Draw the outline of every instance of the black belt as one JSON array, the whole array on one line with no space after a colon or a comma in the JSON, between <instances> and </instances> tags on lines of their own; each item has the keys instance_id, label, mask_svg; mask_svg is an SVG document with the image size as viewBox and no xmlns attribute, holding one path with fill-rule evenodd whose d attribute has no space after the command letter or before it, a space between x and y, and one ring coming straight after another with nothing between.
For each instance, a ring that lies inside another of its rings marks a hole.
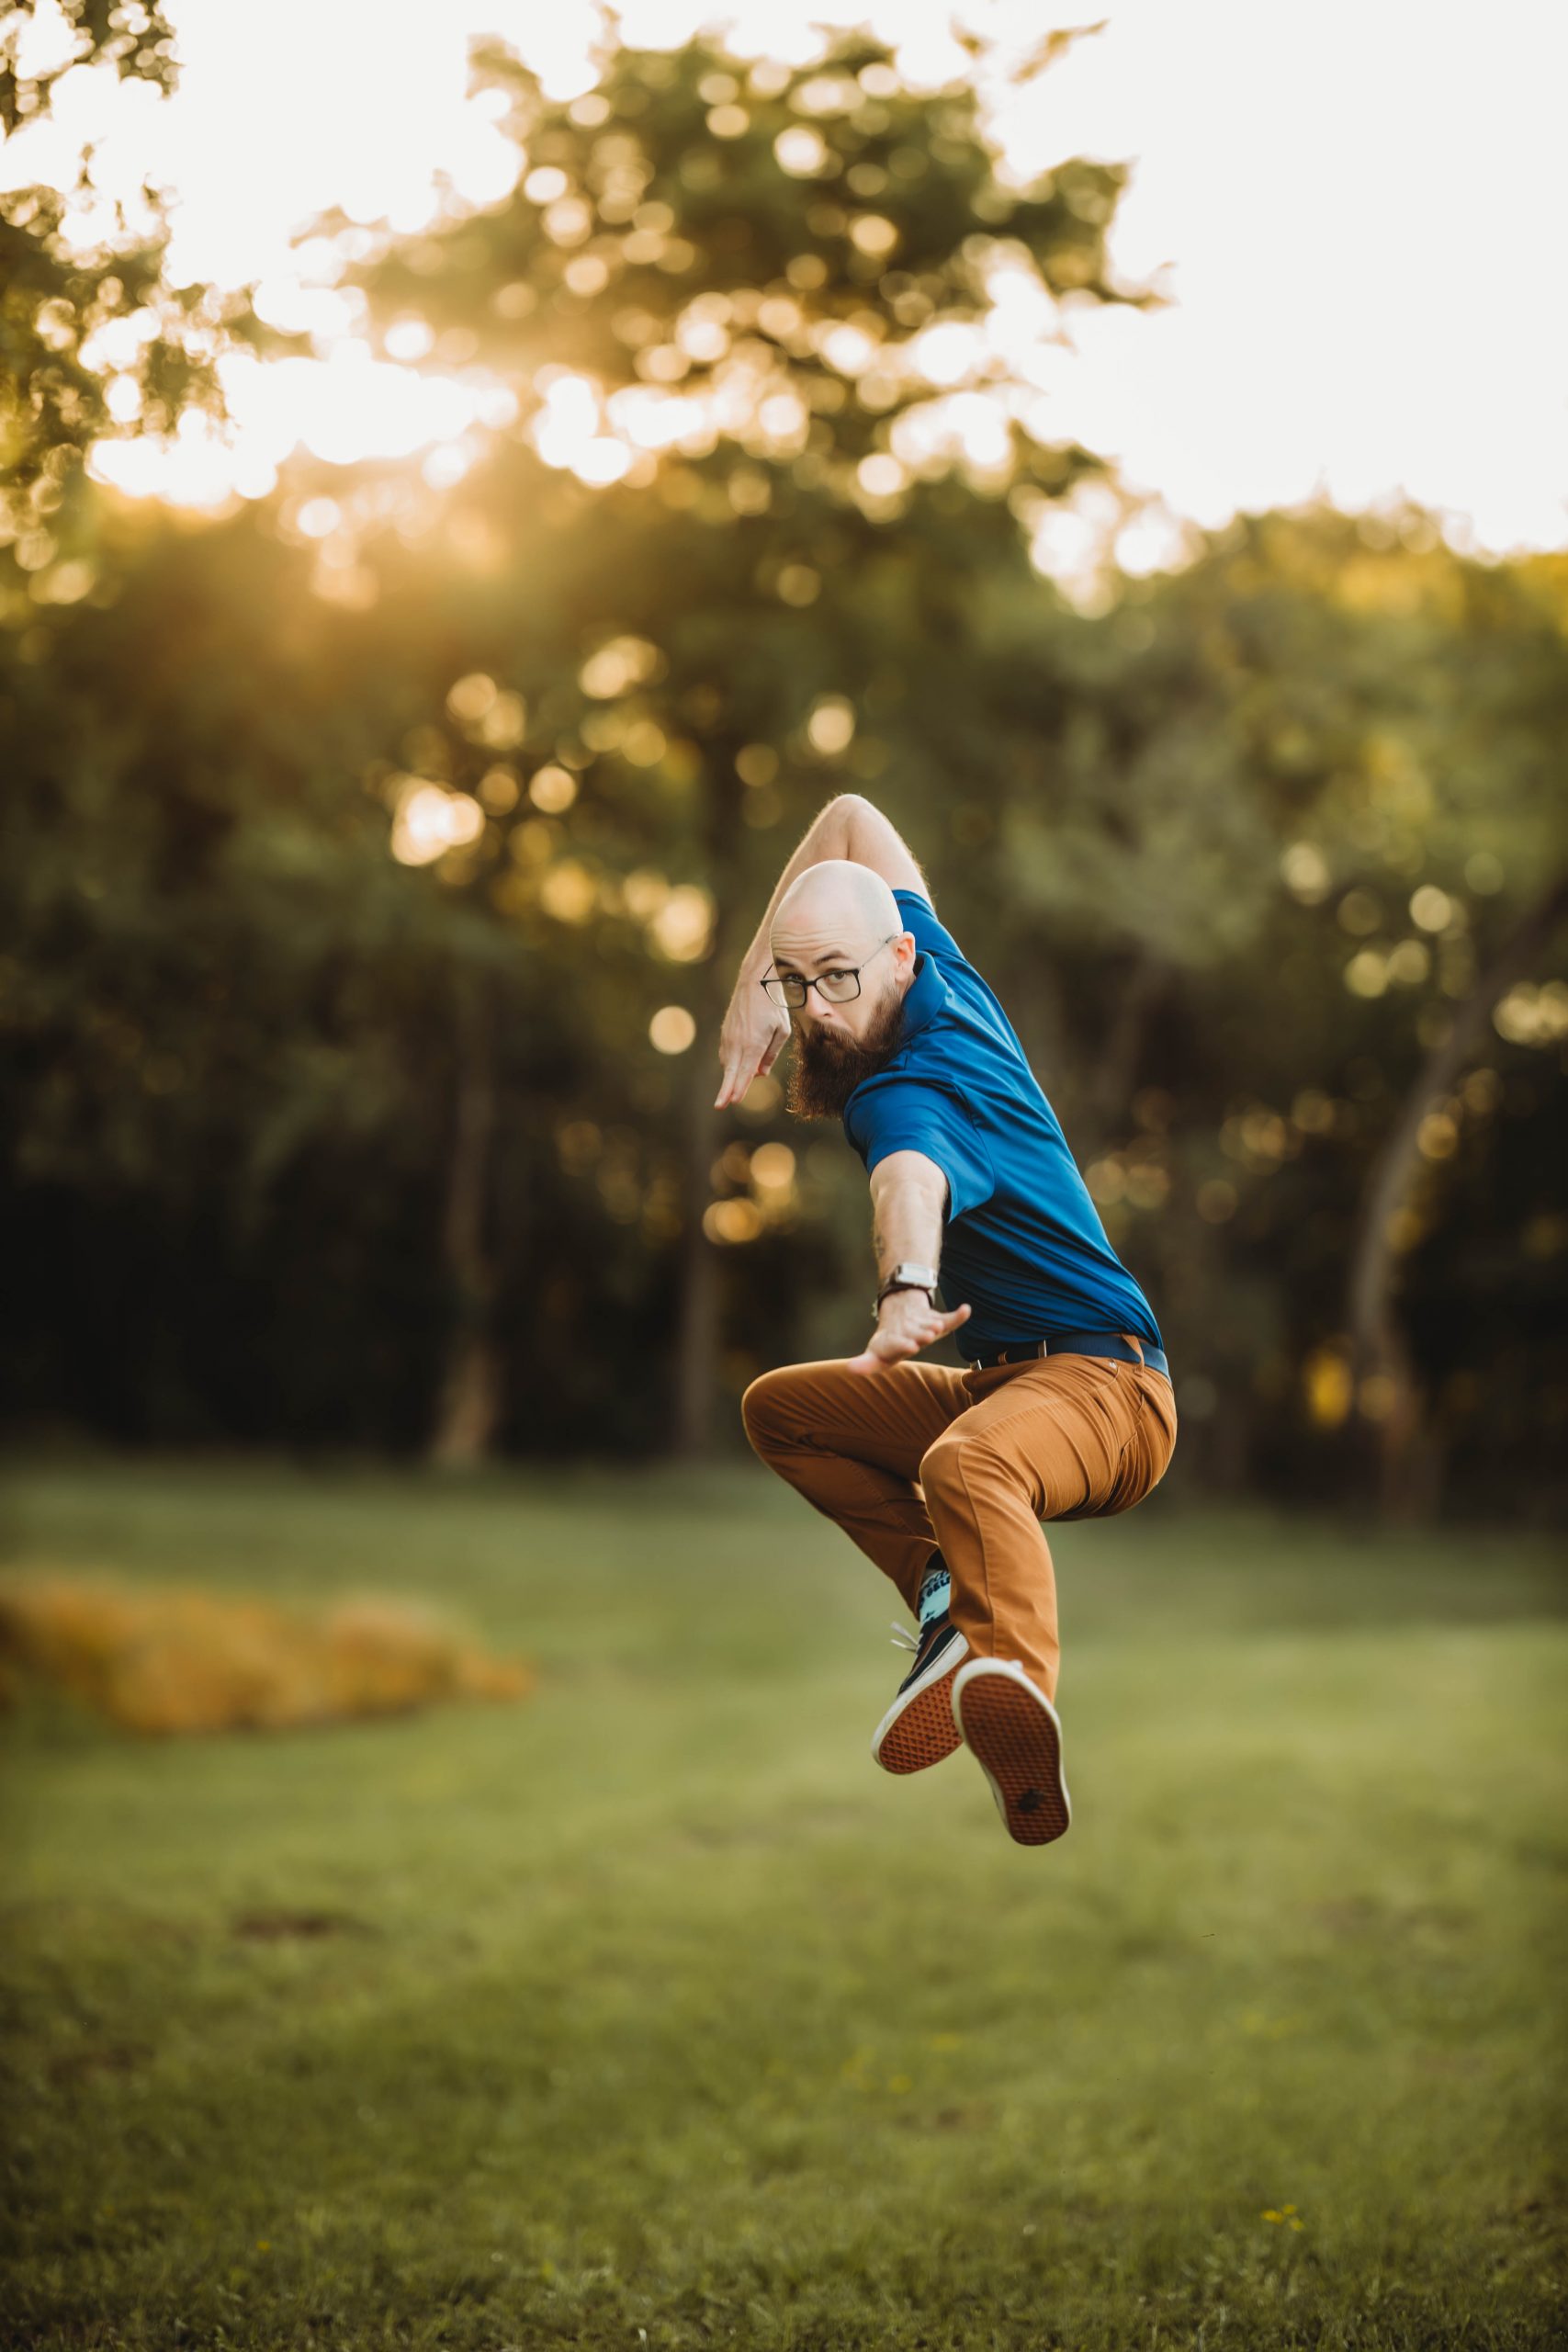
<instances>
[{"instance_id":1,"label":"black belt","mask_svg":"<svg viewBox=\"0 0 1568 2352\"><path fill-rule=\"evenodd\" d=\"M1003 1363L1010 1363L1058 1354L1085 1354L1147 1364L1169 1378L1168 1360L1163 1350L1150 1342L1140 1342L1143 1354L1118 1335L1095 1331L1054 1334L1048 1339L1031 1341L1014 1340L979 1351L975 1358L969 1359L969 1369L986 1369Z\"/></svg>"}]
</instances>

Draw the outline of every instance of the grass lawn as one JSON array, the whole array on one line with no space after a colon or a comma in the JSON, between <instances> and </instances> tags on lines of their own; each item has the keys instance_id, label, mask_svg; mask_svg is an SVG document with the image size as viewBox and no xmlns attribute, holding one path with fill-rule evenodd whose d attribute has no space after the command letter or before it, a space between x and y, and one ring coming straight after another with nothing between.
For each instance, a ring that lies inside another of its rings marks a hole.
<instances>
[{"instance_id":1,"label":"grass lawn","mask_svg":"<svg viewBox=\"0 0 1568 2352\"><path fill-rule=\"evenodd\" d=\"M1396 1536L1269 1512L1193 1513L1158 1494L1128 1517L1052 1531L1064 1601L1063 1714L1075 1825L1055 1848L1014 1848L968 1755L904 1781L877 1772L867 1745L902 1668L887 1630L897 1596L844 1537L761 1468L498 1476L466 1485L388 1474L103 1463L7 1474L0 1496L0 1568L96 1568L293 1597L365 1590L445 1599L494 1647L525 1651L542 1670L532 1700L329 1730L141 1742L33 1700L5 1718L6 2344L50 2346L548 2346L1194 2348L1528 2346L1563 2343L1562 2109L1551 2089L1568 1937L1562 1807L1568 1578L1548 1538L1456 1531Z\"/></svg>"}]
</instances>

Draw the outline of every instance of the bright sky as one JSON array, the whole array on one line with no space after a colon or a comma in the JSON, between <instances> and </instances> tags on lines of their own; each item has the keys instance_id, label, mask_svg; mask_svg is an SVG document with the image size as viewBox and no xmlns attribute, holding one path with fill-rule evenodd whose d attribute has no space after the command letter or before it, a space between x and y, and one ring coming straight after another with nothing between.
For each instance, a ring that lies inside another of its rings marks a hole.
<instances>
[{"instance_id":1,"label":"bright sky","mask_svg":"<svg viewBox=\"0 0 1568 2352\"><path fill-rule=\"evenodd\" d=\"M1123 281L1157 277L1176 307L1157 314L1077 310L1062 317L1077 356L1048 372L1055 428L1110 456L1155 512L1216 526L1233 514L1326 495L1354 509L1408 494L1440 514L1454 544L1495 553L1568 545L1568 306L1562 295L1568 189L1561 96L1568 85L1568 14L1530 0L1489 0L1483 12L1433 0L1111 0L1080 11L1032 0L887 0L874 7L782 0L716 9L692 0L625 0L619 20L630 45L673 47L704 22L744 56L815 57L829 27L865 23L891 44L908 78L930 85L974 72L948 35L954 17L996 42L994 69L981 73L1011 171L1023 177L1075 153L1133 164L1111 251ZM264 306L281 322L319 325L323 359L235 372L229 389L243 430L225 471L254 495L299 438L325 458L424 451L427 481L453 478L480 394L455 370L443 381L378 364L288 241L318 209L412 230L430 216L442 173L471 202L499 198L514 176L515 153L467 96L467 41L489 31L511 40L563 99L590 88L599 8L588 0L270 0L264 17L228 0L169 0L184 69L173 100L80 71L58 85L53 122L17 134L0 153L0 183L67 178L83 139L95 138L99 181L129 195L145 175L175 194L175 278L262 279ZM1007 93L1004 68L1053 26L1097 22L1110 22L1020 93ZM211 496L216 458L193 424L184 471L145 472L138 486ZM28 53L44 62L51 34L45 0ZM1144 538L1146 560L1161 560L1158 528Z\"/></svg>"}]
</instances>

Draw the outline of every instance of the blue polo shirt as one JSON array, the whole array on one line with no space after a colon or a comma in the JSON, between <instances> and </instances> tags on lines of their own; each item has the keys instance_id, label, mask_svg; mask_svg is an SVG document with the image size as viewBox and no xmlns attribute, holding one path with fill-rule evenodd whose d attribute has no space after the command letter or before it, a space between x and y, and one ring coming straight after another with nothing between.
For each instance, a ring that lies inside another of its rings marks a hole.
<instances>
[{"instance_id":1,"label":"blue polo shirt","mask_svg":"<svg viewBox=\"0 0 1568 2352\"><path fill-rule=\"evenodd\" d=\"M940 1289L946 1310L968 1302L972 1314L953 1336L960 1351L1078 1331L1132 1332L1163 1350L1161 1334L1144 1292L1115 1253L1052 1109L997 998L919 892L900 888L893 894L917 946L915 976L904 998L903 1044L888 1064L855 1087L843 1108L843 1130L869 1173L887 1155L909 1148L929 1157L944 1171L950 1193L942 1247Z\"/></svg>"}]
</instances>

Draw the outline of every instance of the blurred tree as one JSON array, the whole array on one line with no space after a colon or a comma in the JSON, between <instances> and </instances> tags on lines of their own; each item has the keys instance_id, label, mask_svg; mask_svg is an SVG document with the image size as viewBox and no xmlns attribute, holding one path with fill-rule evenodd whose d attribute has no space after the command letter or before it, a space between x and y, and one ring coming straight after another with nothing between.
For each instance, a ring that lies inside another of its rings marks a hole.
<instances>
[{"instance_id":1,"label":"blurred tree","mask_svg":"<svg viewBox=\"0 0 1568 2352\"><path fill-rule=\"evenodd\" d=\"M673 863L690 914L666 925L665 950L690 968L686 1001L705 1049L680 1084L678 1334L671 1388L675 1450L709 1447L720 1317L710 1173L719 1136L706 1067L736 965L782 859L758 842L810 787L898 771L905 805L943 822L955 802L994 790L985 684L974 672L987 602L1004 579L1026 594L1032 581L1021 522L1100 465L1060 435L1026 365L1063 301L1150 301L1106 281L1103 240L1124 175L1107 164L1070 162L1028 190L1000 183L967 91L932 97L903 89L885 49L854 34L809 69L742 63L701 40L674 54L619 51L594 93L559 106L502 49L483 60L484 78L507 98L526 167L510 201L360 265L387 345L486 368L513 393L525 437L563 481L552 495L528 461L492 459L460 503L474 564L495 583L483 674L531 714L527 735L504 744L575 798L602 858ZM561 911L561 879L532 809L510 827L520 858L502 879L475 880L513 917ZM491 704L467 735L496 749Z\"/></svg>"},{"instance_id":2,"label":"blurred tree","mask_svg":"<svg viewBox=\"0 0 1568 2352\"><path fill-rule=\"evenodd\" d=\"M1101 1079L1084 1103L1096 1185L1114 1239L1141 1222L1156 1251L1156 1290L1174 1303L1192 1295L1188 1269L1208 1258L1201 1224L1214 1220L1299 1258L1298 1325L1280 1319L1293 1284L1279 1265L1258 1295L1259 1317L1194 1337L1218 1389L1242 1416L1252 1379L1277 1386L1305 1360L1304 1402L1322 1427L1349 1420L1371 1446L1389 1510L1431 1509L1448 1430L1421 1397L1392 1296L1416 1248L1441 1233L1444 1172L1466 1122L1483 1125L1496 1103L1453 1091L1466 1066L1528 1041L1499 1010L1511 986L1552 962L1568 842L1553 746L1568 718L1562 560L1492 568L1456 557L1418 511L1359 521L1323 511L1241 519L1174 577L1124 584L1111 612L1058 631L1054 691L1038 696L1038 757L1055 789L1021 796L1006 816L1011 910L1027 925L1040 911L1096 976L1122 940L1122 981L1100 1033ZM1295 1227L1280 1179L1317 1137L1340 1139L1358 1200ZM1164 1135L1179 1102L1190 1176L1165 1194L1174 1150L1147 1133L1112 1141L1143 1087L1150 1125ZM1526 1046L1561 1052L1563 1031L1545 1011ZM1433 1388L1458 1370L1438 1357Z\"/></svg>"},{"instance_id":3,"label":"blurred tree","mask_svg":"<svg viewBox=\"0 0 1568 2352\"><path fill-rule=\"evenodd\" d=\"M89 149L73 190L25 184L0 192L0 616L18 627L39 607L70 605L93 593L99 574L85 458L95 443L140 430L164 434L192 401L218 403L212 363L225 335L243 332L248 312L243 296L223 297L202 286L171 287L164 274L167 235L158 192L144 187L141 218L128 220L122 204L108 205L94 184ZM51 12L64 45L47 68L26 62L39 17L32 0L15 0L0 19L0 128L8 137L47 116L55 83L79 65L112 66L119 75L167 91L175 82L173 39L165 14L154 4L114 6L107 0L58 0Z\"/></svg>"},{"instance_id":4,"label":"blurred tree","mask_svg":"<svg viewBox=\"0 0 1568 2352\"><path fill-rule=\"evenodd\" d=\"M1500 1004L1540 967L1568 915L1568 875L1558 874L1518 921L1456 1011L1446 1035L1436 1042L1411 1085L1368 1181L1353 1240L1348 1300L1353 1379L1364 1397L1370 1382L1388 1385L1373 1389L1382 1472L1382 1502L1389 1516L1429 1516L1438 1501L1441 1457L1414 1351L1395 1315L1393 1299L1403 1221L1416 1214L1411 1207L1434 1132L1445 1138L1451 1125L1446 1106L1468 1066L1480 1058Z\"/></svg>"},{"instance_id":5,"label":"blurred tree","mask_svg":"<svg viewBox=\"0 0 1568 2352\"><path fill-rule=\"evenodd\" d=\"M73 481L71 548L51 493L29 515L51 546L6 575L0 636L7 794L0 817L0 1078L17 1283L0 1352L12 1413L59 1412L129 1437L214 1435L419 1447L457 1464L487 1450L631 1455L705 1442L713 1402L768 1362L840 1347L866 1204L835 1135L789 1128L770 1080L727 1122L710 1114L717 1022L739 951L805 823L845 787L883 801L930 869L946 920L1010 1005L1118 1246L1155 1299L1176 1365L1184 1477L1310 1495L1360 1480L1394 1510L1453 1492L1547 1498L1568 1411L1560 1165L1567 1002L1553 910L1563 868L1564 560L1484 566L1454 556L1425 516L1260 515L1206 537L1191 564L1076 612L1031 565L1028 534L1097 464L1054 435L1029 355L1065 301L1099 299L1115 173L1067 164L1032 193L998 188L966 100L902 94L879 53L853 41L813 74L747 67L711 50L614 61L602 89L552 109L504 58L490 66L528 147L515 197L371 257L364 272L388 347L476 372L490 425L417 467L294 463L276 497L211 520L134 507L85 481L67 403L31 388L27 296L9 414L37 420L31 482ZM87 402L119 365L84 336Z\"/></svg>"},{"instance_id":6,"label":"blurred tree","mask_svg":"<svg viewBox=\"0 0 1568 2352\"><path fill-rule=\"evenodd\" d=\"M26 41L39 19L36 0L10 0L0 31L0 132L6 136L48 111L54 87L66 73L84 63L112 65L122 78L141 79L165 92L175 85L174 45L169 23L157 0L133 0L133 5L118 6L109 0L51 0L48 12L63 31L67 46L50 62L29 55Z\"/></svg>"}]
</instances>

